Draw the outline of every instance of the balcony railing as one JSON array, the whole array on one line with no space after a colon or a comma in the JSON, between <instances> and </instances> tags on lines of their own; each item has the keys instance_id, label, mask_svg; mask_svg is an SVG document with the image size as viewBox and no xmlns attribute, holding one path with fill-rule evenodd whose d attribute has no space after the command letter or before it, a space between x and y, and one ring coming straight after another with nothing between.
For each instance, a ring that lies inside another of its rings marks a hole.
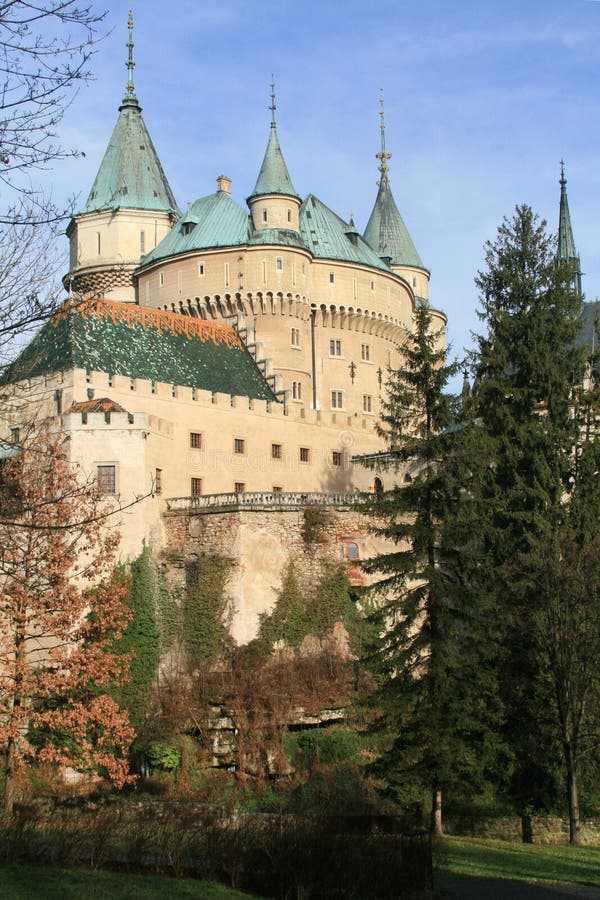
<instances>
[{"instance_id":1,"label":"balcony railing","mask_svg":"<svg viewBox=\"0 0 600 900\"><path fill-rule=\"evenodd\" d=\"M285 491L269 492L251 492L210 494L166 499L165 503L167 512L191 511L201 513L210 513L230 510L251 509L255 510L270 509L296 510L309 506L332 507L348 507L358 502L360 495L352 492L289 492Z\"/></svg>"}]
</instances>

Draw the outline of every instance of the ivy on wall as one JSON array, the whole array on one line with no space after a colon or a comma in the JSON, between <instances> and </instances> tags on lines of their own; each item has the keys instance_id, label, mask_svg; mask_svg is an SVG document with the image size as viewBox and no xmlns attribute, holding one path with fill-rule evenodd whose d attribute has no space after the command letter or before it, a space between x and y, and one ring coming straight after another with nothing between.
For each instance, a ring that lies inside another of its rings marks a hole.
<instances>
[{"instance_id":1,"label":"ivy on wall","mask_svg":"<svg viewBox=\"0 0 600 900\"><path fill-rule=\"evenodd\" d=\"M159 636L156 618L157 582L156 567L149 548L145 546L139 557L130 565L131 587L128 602L133 611L133 617L122 637L114 648L118 654L131 653L130 680L112 691L118 703L127 709L133 727L139 732L144 725L152 699L159 657Z\"/></svg>"},{"instance_id":2,"label":"ivy on wall","mask_svg":"<svg viewBox=\"0 0 600 900\"><path fill-rule=\"evenodd\" d=\"M300 588L293 563L290 561L286 568L274 608L270 614L260 615L259 640L270 649L279 642L296 649L309 634L324 640L331 632L336 622L343 622L351 639L359 623L351 587L343 568L329 564L324 566L322 576L311 594L307 596Z\"/></svg>"},{"instance_id":3,"label":"ivy on wall","mask_svg":"<svg viewBox=\"0 0 600 900\"><path fill-rule=\"evenodd\" d=\"M187 585L183 601L181 629L183 641L186 652L188 669L192 671L215 660L230 642L227 618L227 598L225 590L234 560L216 555L202 555L195 564L187 569Z\"/></svg>"}]
</instances>

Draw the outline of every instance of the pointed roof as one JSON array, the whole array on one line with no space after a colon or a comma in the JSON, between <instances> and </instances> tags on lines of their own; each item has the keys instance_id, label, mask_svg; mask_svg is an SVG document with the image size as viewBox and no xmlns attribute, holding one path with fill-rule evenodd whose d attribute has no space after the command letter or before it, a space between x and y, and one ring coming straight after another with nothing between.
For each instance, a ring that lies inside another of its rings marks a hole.
<instances>
[{"instance_id":1,"label":"pointed roof","mask_svg":"<svg viewBox=\"0 0 600 900\"><path fill-rule=\"evenodd\" d=\"M561 187L559 219L558 238L558 256L559 260L568 261L579 261L579 256L576 249L573 236L567 193L566 187L567 183L564 172L564 162L561 160L561 175L559 183Z\"/></svg>"},{"instance_id":2,"label":"pointed roof","mask_svg":"<svg viewBox=\"0 0 600 900\"><path fill-rule=\"evenodd\" d=\"M270 134L265 154L255 187L248 199L263 195L280 194L299 198L291 180L282 152L278 139L275 118L275 101L274 84L272 84L272 102L270 107L272 115L271 120Z\"/></svg>"},{"instance_id":3,"label":"pointed roof","mask_svg":"<svg viewBox=\"0 0 600 900\"><path fill-rule=\"evenodd\" d=\"M383 99L381 99L381 151L375 155L380 161L379 170L381 174L376 200L363 237L381 257L391 261L391 265L424 268L423 264L395 202L388 177L388 161L393 155L385 149L385 129Z\"/></svg>"},{"instance_id":4,"label":"pointed roof","mask_svg":"<svg viewBox=\"0 0 600 900\"><path fill-rule=\"evenodd\" d=\"M582 284L580 258L575 246L572 229L566 186L567 182L564 172L564 163L561 159L561 168L560 187L561 185L559 220L557 257L559 262L569 263L572 272L571 283L577 295L582 296Z\"/></svg>"},{"instance_id":5,"label":"pointed roof","mask_svg":"<svg viewBox=\"0 0 600 900\"><path fill-rule=\"evenodd\" d=\"M81 212L85 213L122 208L172 212L177 212L177 204L143 119L133 83L133 42L132 38L133 20L130 12L129 23L128 60L126 64L128 69L128 78L125 94L119 108L119 116L85 206Z\"/></svg>"}]
</instances>

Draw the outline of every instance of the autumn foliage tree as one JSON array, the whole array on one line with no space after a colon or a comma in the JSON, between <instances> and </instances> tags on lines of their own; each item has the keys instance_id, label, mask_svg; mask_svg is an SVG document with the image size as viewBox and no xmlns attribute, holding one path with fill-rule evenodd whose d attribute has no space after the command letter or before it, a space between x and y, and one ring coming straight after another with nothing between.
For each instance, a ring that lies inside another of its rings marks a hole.
<instances>
[{"instance_id":1,"label":"autumn foliage tree","mask_svg":"<svg viewBox=\"0 0 600 900\"><path fill-rule=\"evenodd\" d=\"M127 679L129 657L115 653L114 646L128 624L131 610L124 602L128 589L127 577L112 568L119 535L110 528L110 510L97 491L66 458L61 436L45 428L13 457L2 463L0 491L0 738L5 751L5 813L12 814L19 774L35 760L102 774L119 787L128 781L127 751L134 737L128 718L107 691L110 686Z\"/></svg>"}]
</instances>

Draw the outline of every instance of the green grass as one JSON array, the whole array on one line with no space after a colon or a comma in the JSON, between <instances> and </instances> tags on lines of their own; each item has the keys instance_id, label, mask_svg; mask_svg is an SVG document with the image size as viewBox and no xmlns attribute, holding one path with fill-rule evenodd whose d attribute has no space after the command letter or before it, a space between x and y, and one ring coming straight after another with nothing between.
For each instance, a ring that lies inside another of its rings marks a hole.
<instances>
[{"instance_id":1,"label":"green grass","mask_svg":"<svg viewBox=\"0 0 600 900\"><path fill-rule=\"evenodd\" d=\"M437 843L435 849L435 863L439 870L470 876L513 879L532 882L545 882L600 885L600 848L592 847L551 846L514 843L488 839L451 837Z\"/></svg>"},{"instance_id":2,"label":"green grass","mask_svg":"<svg viewBox=\"0 0 600 900\"><path fill-rule=\"evenodd\" d=\"M241 900L250 896L213 882L190 879L175 879L163 876L142 876L96 870L70 869L13 865L9 866L1 865L0 870L0 900L40 900L82 900L159 900L230 900Z\"/></svg>"}]
</instances>

